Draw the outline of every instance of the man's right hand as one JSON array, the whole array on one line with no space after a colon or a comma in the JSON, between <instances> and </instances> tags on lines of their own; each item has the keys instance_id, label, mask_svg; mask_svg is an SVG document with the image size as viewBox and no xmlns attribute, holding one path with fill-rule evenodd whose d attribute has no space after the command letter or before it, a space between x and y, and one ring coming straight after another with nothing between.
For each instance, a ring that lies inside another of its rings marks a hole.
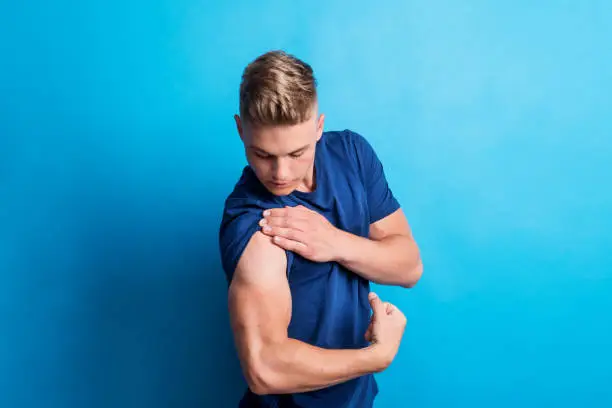
<instances>
[{"instance_id":1,"label":"man's right hand","mask_svg":"<svg viewBox=\"0 0 612 408\"><path fill-rule=\"evenodd\" d=\"M403 313L395 306L388 302L384 302L372 291L369 295L369 300L373 313L370 324L365 334L366 340L372 343L373 349L377 350L380 355L382 365L381 370L387 368L391 363L397 354L405 328L407 320Z\"/></svg>"},{"instance_id":2,"label":"man's right hand","mask_svg":"<svg viewBox=\"0 0 612 408\"><path fill-rule=\"evenodd\" d=\"M288 330L292 312L292 298L286 271L287 267L286 254L284 250L271 242L270 238L258 231L252 237L240 258L229 288L228 301L230 320L241 365L250 389L257 394L286 394L307 392L325 388L385 369L397 351L405 319L398 311L390 306L387 313L382 302L373 303L376 317L372 332L378 344L360 348L332 349L317 347L302 341L289 337Z\"/></svg>"}]
</instances>

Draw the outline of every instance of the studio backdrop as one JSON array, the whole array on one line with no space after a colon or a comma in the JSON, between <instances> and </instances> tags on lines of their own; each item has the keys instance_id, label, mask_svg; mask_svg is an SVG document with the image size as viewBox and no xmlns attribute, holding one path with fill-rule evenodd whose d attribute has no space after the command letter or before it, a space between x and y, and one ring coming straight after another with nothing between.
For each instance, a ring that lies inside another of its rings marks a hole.
<instances>
[{"instance_id":1,"label":"studio backdrop","mask_svg":"<svg viewBox=\"0 0 612 408\"><path fill-rule=\"evenodd\" d=\"M232 118L238 107L238 88L243 67L258 55L271 49L283 49L312 64L318 79L321 111L327 115L327 130L353 129L368 138L383 162L392 189L406 213L424 258L424 277L414 289L376 287L376 292L405 311L409 325L394 365L377 377L380 389L376 407L612 407L612 96L612 5L604 1L276 1L31 1L3 2L0 13L0 407L89 408L235 407L244 387L228 321L227 287L220 263L217 236L223 204L247 161Z\"/></svg>"}]
</instances>

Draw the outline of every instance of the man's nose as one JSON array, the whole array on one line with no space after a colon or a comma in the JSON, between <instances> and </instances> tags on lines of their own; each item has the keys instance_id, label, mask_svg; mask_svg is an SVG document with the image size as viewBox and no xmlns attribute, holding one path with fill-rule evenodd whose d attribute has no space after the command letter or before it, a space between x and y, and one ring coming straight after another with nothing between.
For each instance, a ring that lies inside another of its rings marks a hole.
<instances>
[{"instance_id":1,"label":"man's nose","mask_svg":"<svg viewBox=\"0 0 612 408\"><path fill-rule=\"evenodd\" d=\"M275 180L281 181L285 181L288 180L289 176L289 165L286 160L281 159L279 159L275 161L274 169L274 176Z\"/></svg>"}]
</instances>

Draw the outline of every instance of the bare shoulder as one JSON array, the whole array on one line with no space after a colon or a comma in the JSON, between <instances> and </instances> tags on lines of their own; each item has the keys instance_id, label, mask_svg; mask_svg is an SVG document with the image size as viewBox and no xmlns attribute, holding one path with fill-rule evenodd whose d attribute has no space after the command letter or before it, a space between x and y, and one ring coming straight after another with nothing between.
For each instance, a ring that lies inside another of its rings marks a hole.
<instances>
[{"instance_id":1,"label":"bare shoulder","mask_svg":"<svg viewBox=\"0 0 612 408\"><path fill-rule=\"evenodd\" d=\"M287 261L285 251L273 243L270 237L264 235L260 230L253 234L239 260L237 265L232 284L236 283L245 284L263 287L273 285L280 280L286 282L286 271Z\"/></svg>"},{"instance_id":2,"label":"bare shoulder","mask_svg":"<svg viewBox=\"0 0 612 408\"><path fill-rule=\"evenodd\" d=\"M232 327L240 348L255 346L262 339L282 338L285 334L291 317L291 308L292 300L286 272L286 266L287 262L284 250L277 246L266 236L259 231L252 236L239 261L232 281L230 285L228 297L230 318Z\"/></svg>"}]
</instances>

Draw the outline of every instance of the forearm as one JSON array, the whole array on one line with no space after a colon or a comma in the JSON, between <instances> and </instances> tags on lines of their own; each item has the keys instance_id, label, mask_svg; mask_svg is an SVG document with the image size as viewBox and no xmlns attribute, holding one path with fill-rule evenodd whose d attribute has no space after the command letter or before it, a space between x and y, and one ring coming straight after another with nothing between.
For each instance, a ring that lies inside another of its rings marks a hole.
<instances>
[{"instance_id":1,"label":"forearm","mask_svg":"<svg viewBox=\"0 0 612 408\"><path fill-rule=\"evenodd\" d=\"M338 257L337 262L368 280L381 284L413 287L420 278L422 273L422 264L418 248L415 242L410 236L402 235L393 235L377 241L355 235L340 230L338 242Z\"/></svg>"},{"instance_id":2,"label":"forearm","mask_svg":"<svg viewBox=\"0 0 612 408\"><path fill-rule=\"evenodd\" d=\"M288 338L284 341L272 344L262 349L261 357L263 385L263 392L278 394L306 392L328 387L340 383L371 373L378 372L384 369L389 363L382 352L374 345L360 349L326 349L313 346L297 340Z\"/></svg>"}]
</instances>

